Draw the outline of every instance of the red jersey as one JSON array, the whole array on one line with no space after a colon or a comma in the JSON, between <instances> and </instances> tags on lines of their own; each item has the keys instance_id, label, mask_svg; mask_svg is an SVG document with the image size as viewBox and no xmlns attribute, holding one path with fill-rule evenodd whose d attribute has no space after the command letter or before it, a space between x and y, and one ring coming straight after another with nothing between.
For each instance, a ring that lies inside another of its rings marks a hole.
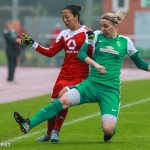
<instances>
[{"instance_id":1,"label":"red jersey","mask_svg":"<svg viewBox=\"0 0 150 150\"><path fill-rule=\"evenodd\" d=\"M64 30L60 33L56 39L56 42L49 48L45 48L39 45L39 44L36 46L34 46L38 52L46 56L51 57L55 55L63 49L65 50L65 57L59 76L65 77L68 78L72 78L83 77L88 76L89 72L89 65L83 62L79 59L77 57L78 52L83 44L86 38L86 32L92 29L90 29L84 25L83 27L75 31L73 31L69 29ZM92 47L89 47L88 57L92 57Z\"/></svg>"}]
</instances>

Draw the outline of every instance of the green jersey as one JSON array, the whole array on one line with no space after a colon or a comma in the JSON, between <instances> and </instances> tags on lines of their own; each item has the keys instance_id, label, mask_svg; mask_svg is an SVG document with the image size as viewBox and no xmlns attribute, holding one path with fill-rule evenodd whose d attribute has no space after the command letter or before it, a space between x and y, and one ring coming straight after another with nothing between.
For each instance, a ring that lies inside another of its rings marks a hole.
<instances>
[{"instance_id":1,"label":"green jersey","mask_svg":"<svg viewBox=\"0 0 150 150\"><path fill-rule=\"evenodd\" d=\"M106 38L101 31L96 31L94 32L95 36L95 43L93 44L94 46L94 53L93 60L99 64L105 67L107 73L103 75L101 75L95 67L91 66L91 70L87 80L90 80L99 83L112 87L119 89L120 89L120 76L121 72L120 72L123 60L125 56L125 54L127 54L131 57L134 54L138 52L134 46L133 42L128 38L120 35L117 35L116 38L112 39ZM87 44L90 44L87 39L84 44L87 46ZM82 46L81 51L82 52L83 52L82 47L84 50L84 46Z\"/></svg>"}]
</instances>

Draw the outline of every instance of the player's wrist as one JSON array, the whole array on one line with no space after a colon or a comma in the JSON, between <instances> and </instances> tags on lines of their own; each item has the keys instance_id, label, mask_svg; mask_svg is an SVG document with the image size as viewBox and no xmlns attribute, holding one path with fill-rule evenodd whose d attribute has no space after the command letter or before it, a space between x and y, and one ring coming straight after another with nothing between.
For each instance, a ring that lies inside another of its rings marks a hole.
<instances>
[{"instance_id":1,"label":"player's wrist","mask_svg":"<svg viewBox=\"0 0 150 150\"><path fill-rule=\"evenodd\" d=\"M38 43L36 42L34 42L31 47L35 49L38 47Z\"/></svg>"},{"instance_id":2,"label":"player's wrist","mask_svg":"<svg viewBox=\"0 0 150 150\"><path fill-rule=\"evenodd\" d=\"M97 70L100 66L98 63L94 62L93 65Z\"/></svg>"}]
</instances>

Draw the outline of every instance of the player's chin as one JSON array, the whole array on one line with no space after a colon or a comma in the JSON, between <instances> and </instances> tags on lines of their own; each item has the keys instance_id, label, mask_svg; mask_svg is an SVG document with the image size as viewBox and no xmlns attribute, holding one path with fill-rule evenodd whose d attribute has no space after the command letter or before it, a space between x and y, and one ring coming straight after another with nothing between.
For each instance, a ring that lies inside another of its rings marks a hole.
<instances>
[{"instance_id":1,"label":"player's chin","mask_svg":"<svg viewBox=\"0 0 150 150\"><path fill-rule=\"evenodd\" d=\"M103 35L107 38L112 38L110 37L112 36L107 33L106 33Z\"/></svg>"},{"instance_id":2,"label":"player's chin","mask_svg":"<svg viewBox=\"0 0 150 150\"><path fill-rule=\"evenodd\" d=\"M66 28L70 28L69 25L70 24L65 24Z\"/></svg>"},{"instance_id":3,"label":"player's chin","mask_svg":"<svg viewBox=\"0 0 150 150\"><path fill-rule=\"evenodd\" d=\"M109 35L105 32L102 33L106 36L107 36Z\"/></svg>"}]
</instances>

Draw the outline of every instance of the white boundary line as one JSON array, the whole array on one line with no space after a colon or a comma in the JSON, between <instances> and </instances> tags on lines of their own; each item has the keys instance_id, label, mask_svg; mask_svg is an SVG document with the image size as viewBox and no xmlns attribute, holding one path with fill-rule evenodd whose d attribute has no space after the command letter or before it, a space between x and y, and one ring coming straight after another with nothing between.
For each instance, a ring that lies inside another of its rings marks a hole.
<instances>
[{"instance_id":1,"label":"white boundary line","mask_svg":"<svg viewBox=\"0 0 150 150\"><path fill-rule=\"evenodd\" d=\"M10 139L6 141L2 141L1 143L9 143L14 142L18 140L30 137L34 135L40 134L41 133L47 130L45 129L40 131L39 131L24 135L11 139ZM86 120L97 116L100 115L100 112L89 116L88 116L81 118L68 122L64 123L63 126L65 126L78 122ZM144 99L134 102L127 104L121 106L120 108L125 108L133 106L137 104L138 104L150 101L150 97L145 99Z\"/></svg>"}]
</instances>

